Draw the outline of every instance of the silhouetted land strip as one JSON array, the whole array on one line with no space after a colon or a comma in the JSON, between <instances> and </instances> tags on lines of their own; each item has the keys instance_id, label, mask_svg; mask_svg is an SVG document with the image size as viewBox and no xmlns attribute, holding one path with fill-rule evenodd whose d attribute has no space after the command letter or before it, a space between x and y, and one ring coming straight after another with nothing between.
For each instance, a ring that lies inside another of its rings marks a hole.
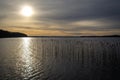
<instances>
[{"instance_id":1,"label":"silhouetted land strip","mask_svg":"<svg viewBox=\"0 0 120 80\"><path fill-rule=\"evenodd\" d=\"M120 37L120 35L111 35L99 36L27 36L26 34L17 32L11 32L4 30L0 30L0 38L8 38L21 37L29 37L42 38L92 38L93 37L93 38L106 37Z\"/></svg>"},{"instance_id":2,"label":"silhouetted land strip","mask_svg":"<svg viewBox=\"0 0 120 80\"><path fill-rule=\"evenodd\" d=\"M120 35L108 35L104 36L29 36L29 37L42 38L95 38L108 37L120 37Z\"/></svg>"},{"instance_id":3,"label":"silhouetted land strip","mask_svg":"<svg viewBox=\"0 0 120 80\"><path fill-rule=\"evenodd\" d=\"M11 32L3 30L0 30L0 38L6 38L19 37L27 37L27 35L23 33L15 32Z\"/></svg>"}]
</instances>

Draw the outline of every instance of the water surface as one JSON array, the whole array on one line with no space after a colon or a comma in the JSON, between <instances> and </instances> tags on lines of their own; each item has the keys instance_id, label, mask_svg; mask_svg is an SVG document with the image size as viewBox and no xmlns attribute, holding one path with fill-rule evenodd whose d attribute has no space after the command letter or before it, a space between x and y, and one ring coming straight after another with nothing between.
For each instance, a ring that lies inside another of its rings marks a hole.
<instances>
[{"instance_id":1,"label":"water surface","mask_svg":"<svg viewBox=\"0 0 120 80\"><path fill-rule=\"evenodd\" d=\"M2 38L4 39L0 39L0 80L119 80L120 68L120 38ZM119 79L114 79L117 78Z\"/></svg>"}]
</instances>

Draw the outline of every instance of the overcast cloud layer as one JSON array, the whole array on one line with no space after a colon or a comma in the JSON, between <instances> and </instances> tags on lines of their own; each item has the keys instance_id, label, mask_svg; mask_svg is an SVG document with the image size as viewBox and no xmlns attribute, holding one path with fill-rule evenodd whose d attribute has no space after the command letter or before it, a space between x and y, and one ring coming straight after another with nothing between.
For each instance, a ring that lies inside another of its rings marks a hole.
<instances>
[{"instance_id":1,"label":"overcast cloud layer","mask_svg":"<svg viewBox=\"0 0 120 80\"><path fill-rule=\"evenodd\" d=\"M103 34L120 34L120 0L0 0L0 16L1 28L7 28L11 29L13 28L12 25L16 28L20 29L19 28L31 30L44 30L59 31L73 35L89 35L89 34L93 35L96 33L92 33L93 31L97 33L96 34L102 33ZM20 7L24 5L29 5L33 7L35 13L31 18L30 20L24 20L19 14ZM6 26L2 27L4 26L2 25L8 25ZM9 24L9 27L8 26Z\"/></svg>"}]
</instances>

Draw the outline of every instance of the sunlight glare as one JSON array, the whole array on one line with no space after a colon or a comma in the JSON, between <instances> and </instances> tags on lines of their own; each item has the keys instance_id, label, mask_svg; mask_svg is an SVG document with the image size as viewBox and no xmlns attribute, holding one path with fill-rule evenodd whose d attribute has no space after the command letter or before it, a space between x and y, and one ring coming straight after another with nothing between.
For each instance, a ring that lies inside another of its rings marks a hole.
<instances>
[{"instance_id":1,"label":"sunlight glare","mask_svg":"<svg viewBox=\"0 0 120 80\"><path fill-rule=\"evenodd\" d=\"M31 6L24 6L23 8L22 6L21 14L26 17L29 17L33 15L33 11Z\"/></svg>"}]
</instances>

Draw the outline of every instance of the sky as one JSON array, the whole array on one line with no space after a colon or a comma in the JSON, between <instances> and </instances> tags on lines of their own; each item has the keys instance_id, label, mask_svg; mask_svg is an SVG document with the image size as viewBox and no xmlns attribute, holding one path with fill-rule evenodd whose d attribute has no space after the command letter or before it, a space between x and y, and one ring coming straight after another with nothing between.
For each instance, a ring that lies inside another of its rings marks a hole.
<instances>
[{"instance_id":1,"label":"sky","mask_svg":"<svg viewBox=\"0 0 120 80\"><path fill-rule=\"evenodd\" d=\"M27 34L31 36L83 36L110 35L120 35L120 0L0 0L0 29L9 30L9 31L26 33ZM26 17L20 14L21 8L26 5L27 5L31 7L33 11L33 15L29 17Z\"/></svg>"}]
</instances>

